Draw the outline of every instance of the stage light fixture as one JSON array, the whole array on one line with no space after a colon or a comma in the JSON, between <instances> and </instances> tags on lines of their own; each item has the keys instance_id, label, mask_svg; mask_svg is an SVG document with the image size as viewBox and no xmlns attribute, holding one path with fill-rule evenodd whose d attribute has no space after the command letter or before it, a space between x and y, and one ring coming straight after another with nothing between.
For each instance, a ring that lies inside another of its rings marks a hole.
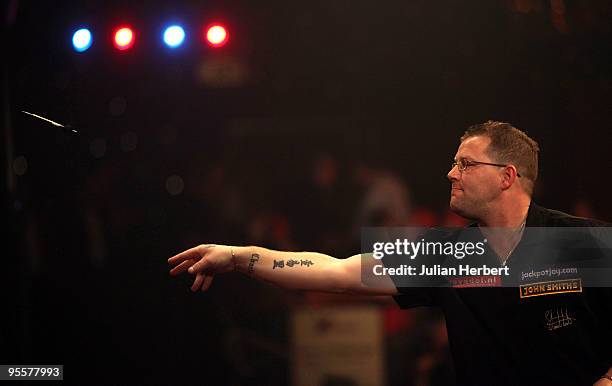
<instances>
[{"instance_id":1,"label":"stage light fixture","mask_svg":"<svg viewBox=\"0 0 612 386\"><path fill-rule=\"evenodd\" d=\"M229 35L226 28L220 24L213 24L207 28L206 33L206 39L209 45L216 47L224 46L227 42Z\"/></svg>"},{"instance_id":2,"label":"stage light fixture","mask_svg":"<svg viewBox=\"0 0 612 386\"><path fill-rule=\"evenodd\" d=\"M91 31L85 28L81 28L74 32L72 39L72 44L75 51L79 52L83 52L90 48L92 44L92 36Z\"/></svg>"},{"instance_id":3,"label":"stage light fixture","mask_svg":"<svg viewBox=\"0 0 612 386\"><path fill-rule=\"evenodd\" d=\"M120 27L115 31L114 38L114 43L116 48L120 50L126 50L132 47L134 43L135 38L134 33L132 29L128 27Z\"/></svg>"},{"instance_id":4,"label":"stage light fixture","mask_svg":"<svg viewBox=\"0 0 612 386\"><path fill-rule=\"evenodd\" d=\"M166 45L171 48L176 48L183 44L186 35L184 30L181 26L177 25L173 25L168 27L164 30L163 36L163 40Z\"/></svg>"}]
</instances>

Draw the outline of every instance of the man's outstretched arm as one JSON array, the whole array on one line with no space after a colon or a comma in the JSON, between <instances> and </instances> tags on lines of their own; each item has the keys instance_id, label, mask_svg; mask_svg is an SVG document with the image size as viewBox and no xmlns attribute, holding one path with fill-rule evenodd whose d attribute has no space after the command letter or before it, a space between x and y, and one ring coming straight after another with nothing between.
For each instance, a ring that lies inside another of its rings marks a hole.
<instances>
[{"instance_id":1,"label":"man's outstretched arm","mask_svg":"<svg viewBox=\"0 0 612 386\"><path fill-rule=\"evenodd\" d=\"M174 276L186 271L196 276L191 291L207 291L215 274L238 271L259 280L268 282L286 289L367 295L394 295L398 292L389 277L378 277L379 282L372 286L362 284L361 275L362 264L373 264L378 262L368 255L356 255L346 259L338 259L324 254L313 252L293 252L275 251L260 247L233 247L222 245L199 245L167 259L169 263L176 266L169 272Z\"/></svg>"}]
</instances>

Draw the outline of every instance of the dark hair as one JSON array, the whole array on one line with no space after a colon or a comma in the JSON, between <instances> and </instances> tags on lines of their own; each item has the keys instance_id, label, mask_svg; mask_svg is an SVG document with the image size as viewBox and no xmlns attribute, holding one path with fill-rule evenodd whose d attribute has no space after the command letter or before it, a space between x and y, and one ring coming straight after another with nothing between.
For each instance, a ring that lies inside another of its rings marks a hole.
<instances>
[{"instance_id":1,"label":"dark hair","mask_svg":"<svg viewBox=\"0 0 612 386\"><path fill-rule=\"evenodd\" d=\"M521 130L514 127L509 123L493 121L490 120L484 123L474 125L469 127L461 138L461 142L471 137L480 136L487 136L491 141L486 151L487 155L499 163L512 164L517 168L518 172L525 183L522 184L529 195L532 195L534 185L538 175L538 158L539 148L538 143Z\"/></svg>"}]
</instances>

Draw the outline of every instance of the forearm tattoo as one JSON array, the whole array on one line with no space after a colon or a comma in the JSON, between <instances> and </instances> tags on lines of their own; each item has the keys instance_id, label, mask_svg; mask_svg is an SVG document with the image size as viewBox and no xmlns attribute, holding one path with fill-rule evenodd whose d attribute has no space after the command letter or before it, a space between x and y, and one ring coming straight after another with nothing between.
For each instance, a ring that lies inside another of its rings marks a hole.
<instances>
[{"instance_id":1,"label":"forearm tattoo","mask_svg":"<svg viewBox=\"0 0 612 386\"><path fill-rule=\"evenodd\" d=\"M302 266L309 267L315 264L310 260L295 260L291 259L286 262L284 261L286 260L274 260L273 263L273 269L280 268L278 269L283 268L286 266L290 267L297 266Z\"/></svg>"},{"instance_id":2,"label":"forearm tattoo","mask_svg":"<svg viewBox=\"0 0 612 386\"><path fill-rule=\"evenodd\" d=\"M248 267L247 274L250 275L252 274L254 270L254 266L258 261L260 256L257 254L255 253L251 256Z\"/></svg>"}]
</instances>

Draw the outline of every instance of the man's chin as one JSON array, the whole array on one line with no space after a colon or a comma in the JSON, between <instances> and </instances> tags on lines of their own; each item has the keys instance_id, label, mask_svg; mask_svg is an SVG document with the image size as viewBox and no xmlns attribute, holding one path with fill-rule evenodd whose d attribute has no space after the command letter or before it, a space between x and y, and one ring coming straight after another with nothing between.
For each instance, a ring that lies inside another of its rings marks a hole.
<instances>
[{"instance_id":1,"label":"man's chin","mask_svg":"<svg viewBox=\"0 0 612 386\"><path fill-rule=\"evenodd\" d=\"M468 210L467 212L453 197L451 197L449 207L452 212L458 215L467 219L474 219L474 216L470 215Z\"/></svg>"},{"instance_id":2,"label":"man's chin","mask_svg":"<svg viewBox=\"0 0 612 386\"><path fill-rule=\"evenodd\" d=\"M459 213L461 210L460 206L455 197L451 195L449 203L449 207L451 211L457 214L459 214Z\"/></svg>"}]
</instances>

